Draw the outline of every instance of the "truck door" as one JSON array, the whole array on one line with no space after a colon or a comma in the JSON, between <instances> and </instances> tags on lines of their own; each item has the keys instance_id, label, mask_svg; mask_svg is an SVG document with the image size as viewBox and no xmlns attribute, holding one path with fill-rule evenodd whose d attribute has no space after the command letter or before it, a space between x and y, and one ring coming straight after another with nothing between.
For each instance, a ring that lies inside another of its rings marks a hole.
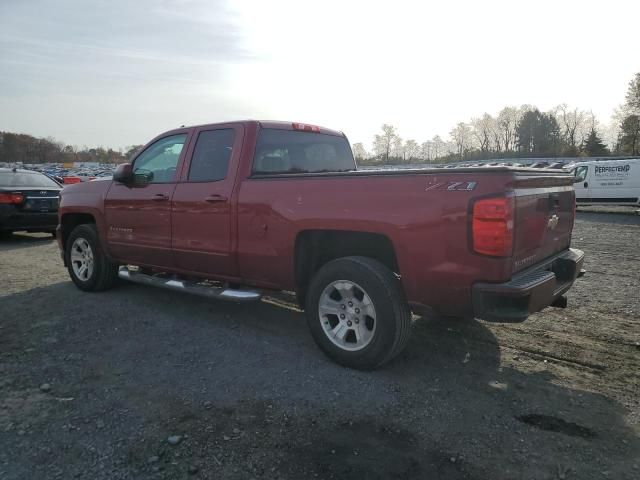
<instances>
[{"instance_id":1,"label":"truck door","mask_svg":"<svg viewBox=\"0 0 640 480\"><path fill-rule=\"evenodd\" d=\"M183 133L160 138L151 144L135 158L133 165L135 182L129 185L113 182L105 199L105 215L107 231L107 241L109 250L117 259L131 263L168 267L172 266L171 249L171 199L175 189L178 169L183 161L188 134Z\"/></svg>"},{"instance_id":2,"label":"truck door","mask_svg":"<svg viewBox=\"0 0 640 480\"><path fill-rule=\"evenodd\" d=\"M579 165L574 169L575 180L574 187L576 198L576 202L577 204L590 202L589 187L589 183L590 177L589 173L590 167L589 165Z\"/></svg>"},{"instance_id":3,"label":"truck door","mask_svg":"<svg viewBox=\"0 0 640 480\"><path fill-rule=\"evenodd\" d=\"M194 139L187 155L188 160L182 170L181 179L174 192L172 204L172 249L177 268L222 278L232 278L236 275L235 260L233 245L235 237L235 204L231 201L239 162L244 132L242 126L235 125L199 128L194 134Z\"/></svg>"}]
</instances>

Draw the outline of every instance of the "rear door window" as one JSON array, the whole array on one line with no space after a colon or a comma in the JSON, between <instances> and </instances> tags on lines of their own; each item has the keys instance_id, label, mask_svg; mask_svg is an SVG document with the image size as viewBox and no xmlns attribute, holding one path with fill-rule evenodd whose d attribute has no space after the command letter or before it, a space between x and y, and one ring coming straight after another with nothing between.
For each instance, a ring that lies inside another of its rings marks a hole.
<instances>
[{"instance_id":1,"label":"rear door window","mask_svg":"<svg viewBox=\"0 0 640 480\"><path fill-rule=\"evenodd\" d=\"M210 182L224 180L227 176L228 168L233 146L234 138L234 129L221 129L219 130L202 131L198 136L194 151L190 165L188 179L189 182Z\"/></svg>"},{"instance_id":2,"label":"rear door window","mask_svg":"<svg viewBox=\"0 0 640 480\"><path fill-rule=\"evenodd\" d=\"M341 172L355 170L355 162L348 141L344 137L326 134L275 129L262 129L259 133L254 157L253 174L309 173L330 172Z\"/></svg>"}]
</instances>

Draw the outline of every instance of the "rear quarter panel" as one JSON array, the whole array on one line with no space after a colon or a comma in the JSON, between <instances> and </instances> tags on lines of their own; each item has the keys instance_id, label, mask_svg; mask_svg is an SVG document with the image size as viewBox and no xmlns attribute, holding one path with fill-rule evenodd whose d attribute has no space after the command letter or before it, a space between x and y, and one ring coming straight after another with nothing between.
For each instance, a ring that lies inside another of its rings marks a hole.
<instances>
[{"instance_id":1,"label":"rear quarter panel","mask_svg":"<svg viewBox=\"0 0 640 480\"><path fill-rule=\"evenodd\" d=\"M468 244L469 205L472 198L503 193L511 177L509 173L438 173L410 175L372 175L300 176L284 178L248 179L242 182L239 194L238 239L238 257L241 276L248 282L275 288L294 289L294 248L297 235L302 231L320 229L371 232L387 236L393 244L406 294L410 302L434 307L460 305L463 310L470 306L472 281L507 281L511 272L509 261L478 256L471 253ZM446 189L453 182L476 182L472 191Z\"/></svg>"}]
</instances>

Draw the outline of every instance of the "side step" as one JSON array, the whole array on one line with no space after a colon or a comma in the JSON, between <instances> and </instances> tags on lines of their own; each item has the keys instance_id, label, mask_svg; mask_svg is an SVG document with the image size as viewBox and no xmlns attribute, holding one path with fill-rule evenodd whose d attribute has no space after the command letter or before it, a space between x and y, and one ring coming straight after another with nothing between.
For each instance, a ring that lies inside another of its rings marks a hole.
<instances>
[{"instance_id":1,"label":"side step","mask_svg":"<svg viewBox=\"0 0 640 480\"><path fill-rule=\"evenodd\" d=\"M158 276L144 274L130 269L125 266L119 268L118 276L123 279L137 283L159 287L172 290L190 293L205 297L229 301L240 302L251 302L260 300L262 296L260 292L256 290L246 289L235 289L223 287L211 287L191 282Z\"/></svg>"}]
</instances>

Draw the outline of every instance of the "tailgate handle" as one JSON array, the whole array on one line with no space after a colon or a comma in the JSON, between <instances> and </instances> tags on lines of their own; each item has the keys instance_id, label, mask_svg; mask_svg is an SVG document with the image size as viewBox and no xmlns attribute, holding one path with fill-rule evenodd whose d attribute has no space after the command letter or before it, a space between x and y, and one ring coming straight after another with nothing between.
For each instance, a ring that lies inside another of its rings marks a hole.
<instances>
[{"instance_id":1,"label":"tailgate handle","mask_svg":"<svg viewBox=\"0 0 640 480\"><path fill-rule=\"evenodd\" d=\"M588 188L588 182L584 182L584 188Z\"/></svg>"}]
</instances>

